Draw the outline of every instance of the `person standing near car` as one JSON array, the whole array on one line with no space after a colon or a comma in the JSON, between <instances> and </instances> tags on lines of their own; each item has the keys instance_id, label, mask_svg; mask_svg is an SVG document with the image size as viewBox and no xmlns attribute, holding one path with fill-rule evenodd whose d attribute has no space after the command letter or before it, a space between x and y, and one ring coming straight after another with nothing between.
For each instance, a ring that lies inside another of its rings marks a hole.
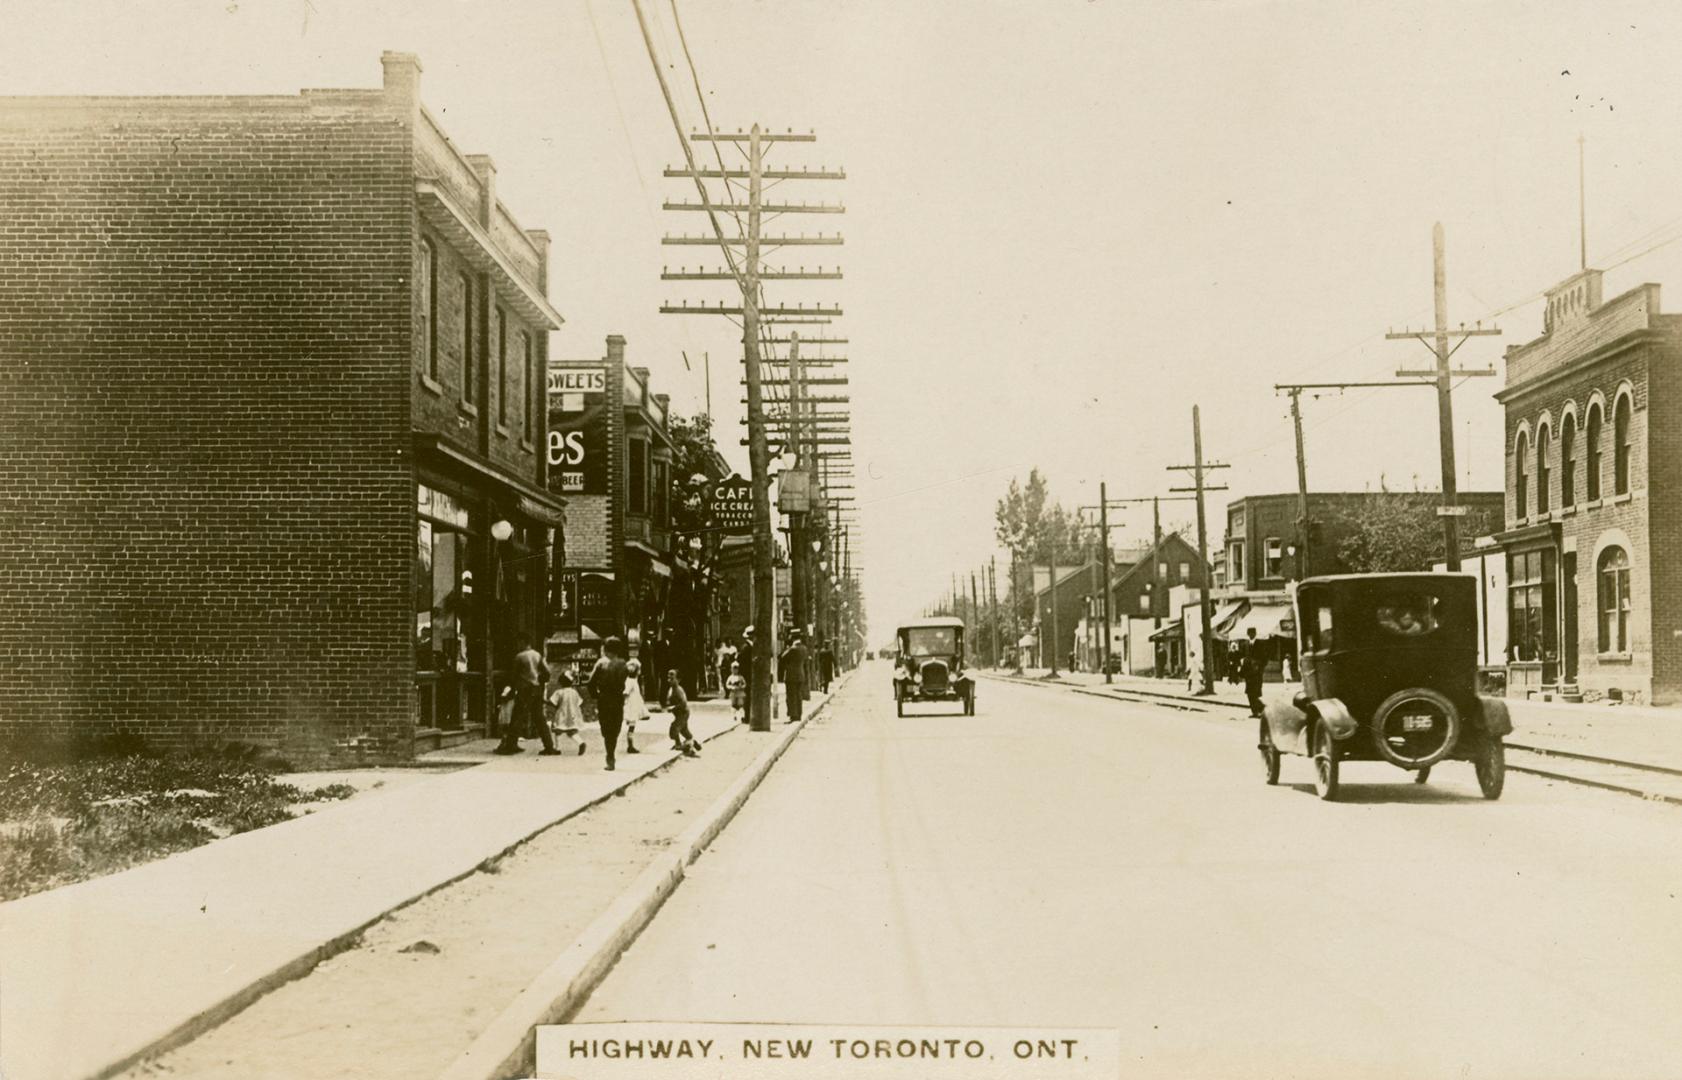
<instances>
[{"instance_id":1,"label":"person standing near car","mask_svg":"<svg viewBox=\"0 0 1682 1080\"><path fill-rule=\"evenodd\" d=\"M1252 716L1259 716L1263 714L1262 688L1265 665L1261 652L1261 645L1254 626L1247 629L1247 637L1241 648L1239 667Z\"/></svg>"}]
</instances>

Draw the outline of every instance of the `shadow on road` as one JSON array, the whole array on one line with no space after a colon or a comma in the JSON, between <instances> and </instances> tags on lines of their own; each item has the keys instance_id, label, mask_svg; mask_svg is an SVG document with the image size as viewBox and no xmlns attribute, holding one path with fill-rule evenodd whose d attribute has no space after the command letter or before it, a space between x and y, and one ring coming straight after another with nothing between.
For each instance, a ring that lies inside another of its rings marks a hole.
<instances>
[{"instance_id":1,"label":"shadow on road","mask_svg":"<svg viewBox=\"0 0 1682 1080\"><path fill-rule=\"evenodd\" d=\"M1441 804L1445 805L1486 802L1481 795L1450 791L1429 785L1401 784L1345 784L1339 786L1335 802L1354 804ZM1316 789L1312 783L1291 783L1279 785L1304 794L1314 795Z\"/></svg>"}]
</instances>

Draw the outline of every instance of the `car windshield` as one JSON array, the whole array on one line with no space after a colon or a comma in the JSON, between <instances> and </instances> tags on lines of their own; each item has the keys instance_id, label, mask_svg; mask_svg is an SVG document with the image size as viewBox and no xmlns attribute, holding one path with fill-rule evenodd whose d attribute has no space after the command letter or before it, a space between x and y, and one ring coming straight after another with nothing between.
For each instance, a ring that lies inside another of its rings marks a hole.
<instances>
[{"instance_id":1,"label":"car windshield","mask_svg":"<svg viewBox=\"0 0 1682 1080\"><path fill-rule=\"evenodd\" d=\"M955 653L956 627L923 627L921 628L910 628L903 631L906 641L908 654L913 657L944 656Z\"/></svg>"}]
</instances>

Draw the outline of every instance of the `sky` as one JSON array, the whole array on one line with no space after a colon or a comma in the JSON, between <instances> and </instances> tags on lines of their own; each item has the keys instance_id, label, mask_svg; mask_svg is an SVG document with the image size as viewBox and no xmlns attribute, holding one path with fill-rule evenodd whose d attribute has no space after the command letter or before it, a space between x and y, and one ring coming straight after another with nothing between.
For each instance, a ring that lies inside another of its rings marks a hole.
<instances>
[{"instance_id":1,"label":"sky","mask_svg":"<svg viewBox=\"0 0 1682 1080\"><path fill-rule=\"evenodd\" d=\"M771 162L845 167L845 182L787 184L778 194L846 204L842 218L781 218L779 228L842 230L845 247L797 251L788 264L841 264L845 281L773 285L773 301L840 303L849 369L863 581L876 635L996 553L992 509L1010 480L1038 466L1066 505L1095 504L1101 480L1114 498L1167 494L1192 456L1192 408L1200 407L1204 450L1230 491L1210 495L1211 548L1218 544L1228 497L1295 490L1294 438L1280 382L1378 380L1431 359L1414 341L1385 341L1385 330L1430 324L1432 223L1446 228L1449 321L1499 325L1503 336L1468 341L1455 362L1502 369L1502 351L1541 333L1540 291L1579 269L1578 135L1585 137L1587 249L1611 296L1643 282L1682 286L1682 9L1668 4L1247 2L676 0L713 123L817 132L818 143L781 146ZM662 248L661 234L700 231L704 218L659 209L694 192L660 174L682 158L630 0L219 0L0 3L0 94L294 93L305 87L378 87L381 50L415 51L423 60L422 97L460 147L497 160L499 194L521 224L552 232L551 297L568 322L551 340L552 356L594 357L615 332L683 414L705 408L701 356L709 356L722 449L739 464L739 332L722 318L660 315L662 300L725 299L729 283L661 282L662 265L714 265L701 248ZM1382 390L1303 397L1310 490L1439 487L1435 402L1428 390ZM1467 379L1454 396L1461 489L1499 489L1503 442L1497 378ZM642 0L686 129L702 121L668 0ZM1118 546L1149 539L1149 506L1119 513ZM1192 521L1184 503L1164 506L1167 525Z\"/></svg>"}]
</instances>

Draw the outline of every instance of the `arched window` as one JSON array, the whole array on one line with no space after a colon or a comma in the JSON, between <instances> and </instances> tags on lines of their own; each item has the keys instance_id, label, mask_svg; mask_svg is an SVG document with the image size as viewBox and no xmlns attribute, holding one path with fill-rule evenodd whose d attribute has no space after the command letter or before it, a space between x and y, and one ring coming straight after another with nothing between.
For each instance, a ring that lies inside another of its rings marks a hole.
<instances>
[{"instance_id":1,"label":"arched window","mask_svg":"<svg viewBox=\"0 0 1682 1080\"><path fill-rule=\"evenodd\" d=\"M1627 553L1622 547L1612 546L1603 551L1598 561L1599 651L1603 653L1629 653L1628 627L1630 608L1630 563Z\"/></svg>"},{"instance_id":2,"label":"arched window","mask_svg":"<svg viewBox=\"0 0 1682 1080\"><path fill-rule=\"evenodd\" d=\"M1560 440L1560 461L1561 503L1562 508L1570 508L1575 502L1575 460L1576 420L1574 414L1567 413L1563 419Z\"/></svg>"},{"instance_id":3,"label":"arched window","mask_svg":"<svg viewBox=\"0 0 1682 1080\"><path fill-rule=\"evenodd\" d=\"M1602 440L1602 412L1600 403L1596 402L1590 405L1585 431L1586 443L1585 459L1586 463L1586 480L1585 491L1586 499L1592 502L1601 498Z\"/></svg>"},{"instance_id":4,"label":"arched window","mask_svg":"<svg viewBox=\"0 0 1682 1080\"><path fill-rule=\"evenodd\" d=\"M1628 494L1631 487L1631 397L1626 394L1618 397L1614 413L1614 466L1615 494Z\"/></svg>"},{"instance_id":5,"label":"arched window","mask_svg":"<svg viewBox=\"0 0 1682 1080\"><path fill-rule=\"evenodd\" d=\"M1515 492L1515 520L1523 520L1529 515L1527 466L1528 446L1528 434L1522 430L1517 438L1515 449L1514 482Z\"/></svg>"},{"instance_id":6,"label":"arched window","mask_svg":"<svg viewBox=\"0 0 1682 1080\"><path fill-rule=\"evenodd\" d=\"M1538 432L1536 446L1536 506L1538 514L1548 513L1550 502L1550 473L1548 461L1550 445L1550 432L1548 426L1542 426Z\"/></svg>"}]
</instances>

